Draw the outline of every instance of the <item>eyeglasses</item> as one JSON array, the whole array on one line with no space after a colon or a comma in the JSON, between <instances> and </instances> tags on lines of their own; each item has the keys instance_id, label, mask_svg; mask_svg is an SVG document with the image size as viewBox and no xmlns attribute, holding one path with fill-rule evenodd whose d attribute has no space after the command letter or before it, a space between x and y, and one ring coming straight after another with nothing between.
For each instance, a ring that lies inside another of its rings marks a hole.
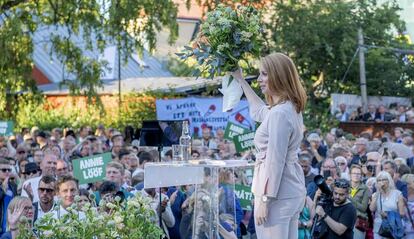
<instances>
[{"instance_id":1,"label":"eyeglasses","mask_svg":"<svg viewBox=\"0 0 414 239\"><path fill-rule=\"evenodd\" d=\"M35 174L39 171L35 170L34 171L24 172L25 175L30 175Z\"/></svg>"},{"instance_id":2,"label":"eyeglasses","mask_svg":"<svg viewBox=\"0 0 414 239\"><path fill-rule=\"evenodd\" d=\"M339 166L345 166L347 164L345 163L338 163Z\"/></svg>"},{"instance_id":3,"label":"eyeglasses","mask_svg":"<svg viewBox=\"0 0 414 239\"><path fill-rule=\"evenodd\" d=\"M42 192L53 193L54 191L54 189L46 188L38 188L40 192Z\"/></svg>"},{"instance_id":4,"label":"eyeglasses","mask_svg":"<svg viewBox=\"0 0 414 239\"><path fill-rule=\"evenodd\" d=\"M382 179L377 179L377 182L388 182L388 179L384 179L386 178Z\"/></svg>"},{"instance_id":5,"label":"eyeglasses","mask_svg":"<svg viewBox=\"0 0 414 239\"><path fill-rule=\"evenodd\" d=\"M9 168L3 168L1 169L0 169L3 173L10 172L13 170Z\"/></svg>"}]
</instances>

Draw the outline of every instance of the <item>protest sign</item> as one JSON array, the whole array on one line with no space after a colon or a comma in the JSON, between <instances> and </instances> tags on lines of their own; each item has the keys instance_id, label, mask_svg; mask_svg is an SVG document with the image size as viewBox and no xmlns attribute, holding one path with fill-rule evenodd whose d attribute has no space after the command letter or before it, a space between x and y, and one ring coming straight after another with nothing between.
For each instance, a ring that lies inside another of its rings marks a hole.
<instances>
[{"instance_id":1,"label":"protest sign","mask_svg":"<svg viewBox=\"0 0 414 239\"><path fill-rule=\"evenodd\" d=\"M251 191L251 188L252 187L239 184L235 184L235 193L238 198L239 198L241 206L243 210L252 210L252 206L253 194Z\"/></svg>"},{"instance_id":2,"label":"protest sign","mask_svg":"<svg viewBox=\"0 0 414 239\"><path fill-rule=\"evenodd\" d=\"M111 153L104 153L106 154L101 154L83 158L79 159L73 160L73 167L74 177L78 179L80 184L92 183L95 182L100 181L104 179L106 174L106 165L112 160Z\"/></svg>"},{"instance_id":3,"label":"protest sign","mask_svg":"<svg viewBox=\"0 0 414 239\"><path fill-rule=\"evenodd\" d=\"M13 131L14 125L13 121L0 121L0 136L9 136L13 135Z\"/></svg>"},{"instance_id":4,"label":"protest sign","mask_svg":"<svg viewBox=\"0 0 414 239\"><path fill-rule=\"evenodd\" d=\"M233 140L234 136L247 133L249 132L249 129L245 128L230 122L229 121L225 130L224 137L226 139Z\"/></svg>"},{"instance_id":5,"label":"protest sign","mask_svg":"<svg viewBox=\"0 0 414 239\"><path fill-rule=\"evenodd\" d=\"M238 153L246 151L250 149L254 148L254 138L255 132L249 132L247 133L238 135L233 138L233 141L235 145L236 151Z\"/></svg>"},{"instance_id":6,"label":"protest sign","mask_svg":"<svg viewBox=\"0 0 414 239\"><path fill-rule=\"evenodd\" d=\"M241 100L237 106L231 112L222 112L222 98L210 98L188 97L181 99L167 99L169 100L159 99L156 100L156 106L157 120L176 121L188 120L190 124L190 130L193 136L197 137L201 136L201 132L203 128L207 127L211 128L213 133L218 129L225 129L228 122L231 122L242 127L246 128L250 131L254 130L255 122L250 118L248 104L246 100Z\"/></svg>"}]
</instances>

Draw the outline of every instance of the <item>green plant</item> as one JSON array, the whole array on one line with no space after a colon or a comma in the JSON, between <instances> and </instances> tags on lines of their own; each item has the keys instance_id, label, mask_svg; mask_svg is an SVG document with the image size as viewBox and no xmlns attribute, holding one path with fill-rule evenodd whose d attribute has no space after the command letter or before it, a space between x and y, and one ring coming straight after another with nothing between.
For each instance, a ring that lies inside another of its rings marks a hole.
<instances>
[{"instance_id":1,"label":"green plant","mask_svg":"<svg viewBox=\"0 0 414 239\"><path fill-rule=\"evenodd\" d=\"M149 200L141 196L135 196L125 201L121 202L119 197L116 197L114 202L109 202L101 201L100 209L93 208L89 202L80 209L76 206L80 196L76 196L74 205L66 209L68 213L63 215L58 218L52 213L48 213L37 221L35 227L40 238L68 239L79 238L98 238L102 239L135 238L155 239L159 238L163 233L156 223L156 216L155 212L150 206ZM21 227L18 239L32 239L31 231L25 227ZM103 211L102 208L106 208L110 211Z\"/></svg>"}]
</instances>

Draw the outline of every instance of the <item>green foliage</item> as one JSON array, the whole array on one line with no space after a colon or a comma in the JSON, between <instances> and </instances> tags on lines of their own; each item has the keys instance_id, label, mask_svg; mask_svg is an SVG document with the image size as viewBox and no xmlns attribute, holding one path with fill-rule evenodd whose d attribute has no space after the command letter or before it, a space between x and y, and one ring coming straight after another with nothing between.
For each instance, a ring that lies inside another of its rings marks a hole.
<instances>
[{"instance_id":1,"label":"green foliage","mask_svg":"<svg viewBox=\"0 0 414 239\"><path fill-rule=\"evenodd\" d=\"M93 98L97 99L97 89L102 86L100 79L101 72L106 67L106 62L96 59L85 52L97 52L102 53L106 47L114 45L121 50L125 62L132 52L143 53L144 44L148 46L151 51L155 49L156 32L165 26L170 32L169 42L175 41L178 33L178 26L176 22L177 8L172 0L153 1L135 0L124 1L118 0L105 1L95 0L36 1L32 0L24 1L0 0L0 47L1 51L0 58L0 110L4 110L6 106L6 94L13 95L20 91L34 90L36 88L31 76L33 64L33 52L34 44L43 44L33 42L32 34L43 28L58 28L65 29L66 33L61 35L52 33L44 40L51 43L51 50L64 65L66 73L74 76L74 80L64 79L63 84L68 85L71 95L86 95L91 103ZM82 43L73 41L75 35L82 39Z\"/></svg>"},{"instance_id":2,"label":"green foliage","mask_svg":"<svg viewBox=\"0 0 414 239\"><path fill-rule=\"evenodd\" d=\"M293 60L297 66L309 96L308 110L305 114L305 123L310 127L327 127L336 125L334 121L329 120L329 98L331 93L347 93L360 94L358 60L353 63L346 79L342 80L348 66L358 46L357 41L357 30L362 27L365 38L365 44L384 47L412 48L404 38L395 35L404 32L405 26L398 14L399 9L395 1L390 1L382 5L377 5L377 1L373 0L343 1L329 0L307 1L295 0L293 1L274 1L271 6L271 17L267 27L272 30L272 39L273 51L279 51L287 53ZM414 75L414 66L412 61L408 61L405 56L391 51L378 49L370 49L366 55L367 85L369 95L413 96L414 90L411 83Z\"/></svg>"},{"instance_id":3,"label":"green foliage","mask_svg":"<svg viewBox=\"0 0 414 239\"><path fill-rule=\"evenodd\" d=\"M68 213L58 218L54 217L52 213L48 213L43 217L37 221L35 226L40 237L41 238L68 239L77 238L100 238L104 239L131 238L139 238L156 239L160 237L163 233L156 223L156 213L151 207L148 199L138 195L121 202L119 196L112 202L101 201L99 209L92 207L90 203L86 203L82 208L78 208L79 196L76 196L74 205L67 208ZM20 228L21 232L17 239L31 239L32 235L27 228ZM54 210L59 210L59 206Z\"/></svg>"},{"instance_id":4,"label":"green foliage","mask_svg":"<svg viewBox=\"0 0 414 239\"><path fill-rule=\"evenodd\" d=\"M181 53L176 54L183 60L194 58L197 62L197 67L193 75L199 76L206 71L209 78L213 78L215 75L236 70L239 66L240 61L246 62L253 57L259 57L264 46L264 30L262 26L259 12L254 8L250 6L249 7L239 6L235 9L223 5L219 5L214 11L207 13L206 20L202 23L200 33L193 45L193 47L185 46L185 50Z\"/></svg>"},{"instance_id":5,"label":"green foliage","mask_svg":"<svg viewBox=\"0 0 414 239\"><path fill-rule=\"evenodd\" d=\"M77 129L84 125L88 125L94 128L101 124L107 127L113 127L122 131L126 126L130 125L134 127L141 127L142 120L156 120L156 114L155 100L158 98L171 98L182 97L183 95L172 91L168 92L147 91L143 93L130 93L122 95L122 103L120 108L100 108L93 104L89 105L85 108L73 107L61 107L55 108L50 103L45 100L34 99L26 96L25 98L20 99L20 107L16 114L15 123L16 121L15 129L16 133L24 127L31 127L36 126L44 130L51 130L56 127L63 128L67 127Z\"/></svg>"}]
</instances>

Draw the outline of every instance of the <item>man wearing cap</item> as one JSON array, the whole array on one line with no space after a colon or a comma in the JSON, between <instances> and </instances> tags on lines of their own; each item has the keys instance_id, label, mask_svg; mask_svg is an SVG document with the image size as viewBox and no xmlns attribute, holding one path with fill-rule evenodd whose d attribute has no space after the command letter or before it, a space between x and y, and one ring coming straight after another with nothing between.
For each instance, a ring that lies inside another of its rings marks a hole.
<instances>
[{"instance_id":1,"label":"man wearing cap","mask_svg":"<svg viewBox=\"0 0 414 239\"><path fill-rule=\"evenodd\" d=\"M47 140L47 136L45 132L41 131L40 131L37 136L36 138L36 142L38 143L40 148L42 149L46 146L48 142Z\"/></svg>"},{"instance_id":2,"label":"man wearing cap","mask_svg":"<svg viewBox=\"0 0 414 239\"><path fill-rule=\"evenodd\" d=\"M40 180L42 176L50 175L51 176L55 177L56 173L56 170L57 158L55 155L51 154L46 154L43 160L40 164L40 168L42 173L41 176L36 177L28 180L24 182L22 188L23 188L22 193L21 195L32 199L32 202L36 202L39 201L38 189Z\"/></svg>"},{"instance_id":3,"label":"man wearing cap","mask_svg":"<svg viewBox=\"0 0 414 239\"><path fill-rule=\"evenodd\" d=\"M40 170L37 164L33 162L30 162L25 165L24 170L25 179L28 180L32 178L38 177L40 173Z\"/></svg>"}]
</instances>

